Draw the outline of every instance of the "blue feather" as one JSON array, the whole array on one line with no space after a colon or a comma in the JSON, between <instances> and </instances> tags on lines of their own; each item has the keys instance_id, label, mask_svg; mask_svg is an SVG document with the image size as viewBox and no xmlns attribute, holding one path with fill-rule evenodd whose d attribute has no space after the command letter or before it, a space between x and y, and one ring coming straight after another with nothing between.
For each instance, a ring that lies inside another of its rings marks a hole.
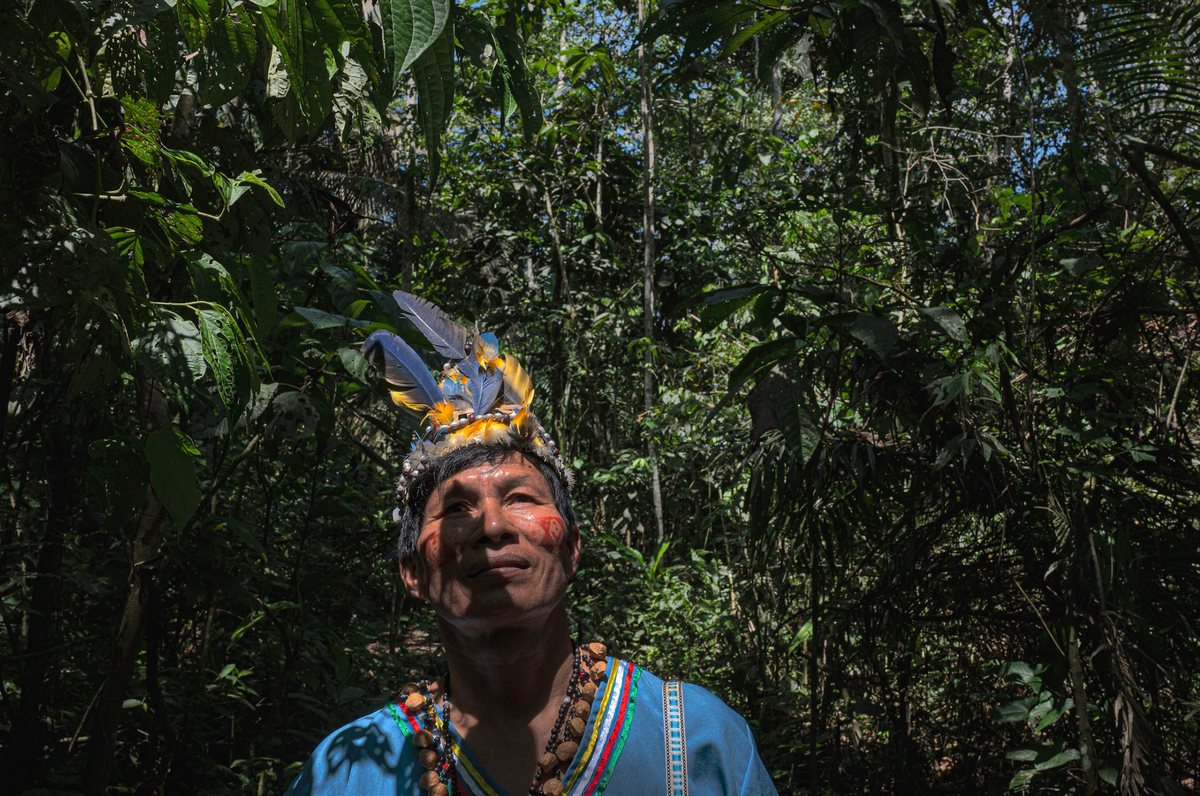
<instances>
[{"instance_id":1,"label":"blue feather","mask_svg":"<svg viewBox=\"0 0 1200 796\"><path fill-rule=\"evenodd\" d=\"M480 369L476 377L468 385L472 398L472 409L478 416L489 411L499 395L503 382L503 373L497 369Z\"/></svg>"},{"instance_id":2,"label":"blue feather","mask_svg":"<svg viewBox=\"0 0 1200 796\"><path fill-rule=\"evenodd\" d=\"M402 291L394 291L393 297L403 313L425 337L439 354L455 362L464 359L469 352L467 330L448 316L442 309L424 299Z\"/></svg>"},{"instance_id":3,"label":"blue feather","mask_svg":"<svg viewBox=\"0 0 1200 796\"><path fill-rule=\"evenodd\" d=\"M392 386L394 399L414 409L429 409L444 399L442 393L432 375L420 357L403 339L389 332L381 330L371 334L362 345L361 352Z\"/></svg>"}]
</instances>

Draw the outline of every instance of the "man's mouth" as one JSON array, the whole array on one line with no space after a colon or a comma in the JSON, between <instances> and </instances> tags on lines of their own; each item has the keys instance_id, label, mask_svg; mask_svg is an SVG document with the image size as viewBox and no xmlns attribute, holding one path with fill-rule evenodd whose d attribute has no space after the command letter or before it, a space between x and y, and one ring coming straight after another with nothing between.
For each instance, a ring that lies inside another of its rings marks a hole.
<instances>
[{"instance_id":1,"label":"man's mouth","mask_svg":"<svg viewBox=\"0 0 1200 796\"><path fill-rule=\"evenodd\" d=\"M502 555L486 559L478 563L469 570L467 578L474 578L480 576L511 574L515 572L529 568L529 563L524 558L514 555Z\"/></svg>"}]
</instances>

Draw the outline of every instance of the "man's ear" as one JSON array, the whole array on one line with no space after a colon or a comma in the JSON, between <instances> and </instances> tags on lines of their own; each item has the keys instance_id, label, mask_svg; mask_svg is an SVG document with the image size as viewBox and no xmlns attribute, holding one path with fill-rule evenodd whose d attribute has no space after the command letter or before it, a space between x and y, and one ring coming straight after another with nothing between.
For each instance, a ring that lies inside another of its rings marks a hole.
<instances>
[{"instance_id":1,"label":"man's ear","mask_svg":"<svg viewBox=\"0 0 1200 796\"><path fill-rule=\"evenodd\" d=\"M414 597L421 600L428 600L428 593L426 577L422 563L418 560L419 552L415 552L409 555L400 557L399 562L400 575L408 592Z\"/></svg>"},{"instance_id":2,"label":"man's ear","mask_svg":"<svg viewBox=\"0 0 1200 796\"><path fill-rule=\"evenodd\" d=\"M578 525L574 523L568 530L565 548L568 554L568 558L569 562L567 576L569 578L573 576L578 569L580 560L582 547L581 538Z\"/></svg>"}]
</instances>

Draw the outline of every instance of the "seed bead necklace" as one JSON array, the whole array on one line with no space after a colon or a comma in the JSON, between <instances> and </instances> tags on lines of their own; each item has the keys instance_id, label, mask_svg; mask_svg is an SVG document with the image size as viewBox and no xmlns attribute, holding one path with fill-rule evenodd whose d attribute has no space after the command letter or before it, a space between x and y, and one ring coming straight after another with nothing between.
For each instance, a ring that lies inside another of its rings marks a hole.
<instances>
[{"instance_id":1,"label":"seed bead necklace","mask_svg":"<svg viewBox=\"0 0 1200 796\"><path fill-rule=\"evenodd\" d=\"M572 640L573 654L572 673L553 728L528 791L531 796L561 796L564 790L564 775L576 753L600 682L607 670L606 646L595 642L580 646ZM450 730L450 681L447 673L442 691L442 710L439 716L428 679L408 684L401 691L407 711L417 717L422 729L413 736L413 742L419 751L419 759L425 770L418 783L430 796L450 796L457 781L457 770Z\"/></svg>"}]
</instances>

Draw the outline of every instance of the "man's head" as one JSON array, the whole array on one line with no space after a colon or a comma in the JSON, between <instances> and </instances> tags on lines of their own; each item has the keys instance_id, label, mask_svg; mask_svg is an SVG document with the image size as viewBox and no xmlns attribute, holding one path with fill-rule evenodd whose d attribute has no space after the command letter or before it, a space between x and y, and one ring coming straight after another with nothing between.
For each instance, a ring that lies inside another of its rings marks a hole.
<instances>
[{"instance_id":1,"label":"man's head","mask_svg":"<svg viewBox=\"0 0 1200 796\"><path fill-rule=\"evenodd\" d=\"M426 467L409 488L401 516L400 550L402 575L411 594L430 601L439 615L448 620L496 620L508 616L535 615L561 602L567 580L577 568L580 545L576 518L567 489L553 468L538 457L509 448L474 445L447 454Z\"/></svg>"}]
</instances>

